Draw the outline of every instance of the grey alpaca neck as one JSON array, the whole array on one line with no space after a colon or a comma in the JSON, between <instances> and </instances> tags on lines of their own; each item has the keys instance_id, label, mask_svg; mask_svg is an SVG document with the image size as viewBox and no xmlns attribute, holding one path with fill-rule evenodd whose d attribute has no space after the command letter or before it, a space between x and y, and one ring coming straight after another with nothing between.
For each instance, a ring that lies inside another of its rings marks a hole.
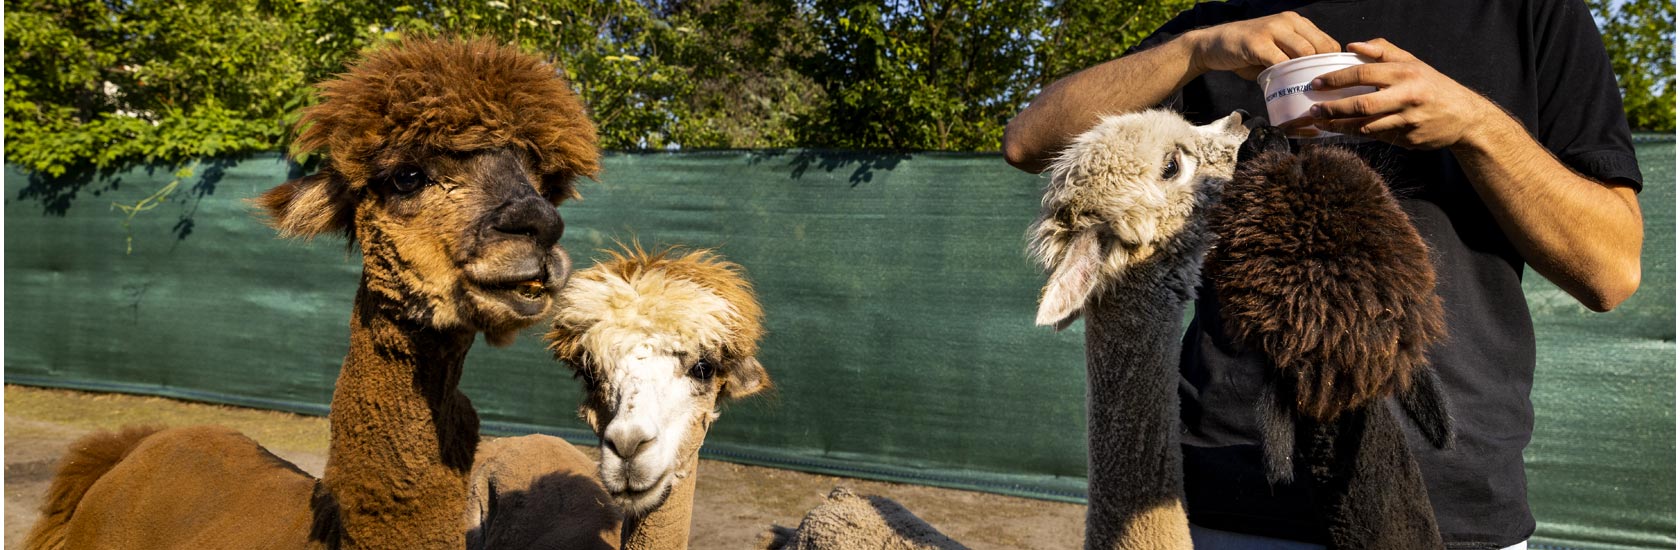
<instances>
[{"instance_id":1,"label":"grey alpaca neck","mask_svg":"<svg viewBox=\"0 0 1680 550\"><path fill-rule=\"evenodd\" d=\"M1188 524L1184 509L1177 387L1182 315L1187 302L1193 298L1205 241L1202 228L1193 223L1172 243L1147 260L1127 268L1124 278L1114 281L1087 303L1084 312L1086 323L1087 401L1089 465L1089 501L1086 537L1086 549L1190 549Z\"/></svg>"}]
</instances>

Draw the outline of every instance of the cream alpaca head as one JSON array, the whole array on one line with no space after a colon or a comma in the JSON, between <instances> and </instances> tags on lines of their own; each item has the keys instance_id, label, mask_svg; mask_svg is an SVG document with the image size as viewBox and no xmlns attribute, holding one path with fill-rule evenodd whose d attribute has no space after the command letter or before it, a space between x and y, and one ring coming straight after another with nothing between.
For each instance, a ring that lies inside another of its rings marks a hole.
<instances>
[{"instance_id":1,"label":"cream alpaca head","mask_svg":"<svg viewBox=\"0 0 1680 550\"><path fill-rule=\"evenodd\" d=\"M755 357L761 332L762 311L740 267L708 251L648 253L633 245L590 268L577 273L560 293L559 314L548 337L555 355L574 370L588 393L579 413L601 439L601 473L603 484L626 515L643 516L662 505L677 481L687 475L722 401L748 396L769 387L771 379Z\"/></svg>"},{"instance_id":2,"label":"cream alpaca head","mask_svg":"<svg viewBox=\"0 0 1680 550\"><path fill-rule=\"evenodd\" d=\"M1197 210L1206 207L1217 188L1233 176L1238 148L1248 136L1238 113L1204 126L1195 126L1176 114L1161 110L1104 117L1090 130L1076 137L1050 167L1051 179L1043 198L1041 213L1029 230L1030 254L1050 275L1040 301L1036 324L1063 328L1079 317L1087 301L1100 295L1104 284L1122 279L1127 269L1163 253L1198 252L1173 250L1180 245L1178 237L1197 220Z\"/></svg>"}]
</instances>

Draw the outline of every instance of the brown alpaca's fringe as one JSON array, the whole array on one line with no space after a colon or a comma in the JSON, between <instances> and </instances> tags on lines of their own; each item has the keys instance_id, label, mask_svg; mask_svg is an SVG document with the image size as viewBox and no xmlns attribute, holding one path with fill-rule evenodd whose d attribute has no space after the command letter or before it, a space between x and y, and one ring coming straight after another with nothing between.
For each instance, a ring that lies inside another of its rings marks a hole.
<instances>
[{"instance_id":1,"label":"brown alpaca's fringe","mask_svg":"<svg viewBox=\"0 0 1680 550\"><path fill-rule=\"evenodd\" d=\"M295 153L324 153L330 167L354 189L382 171L430 155L508 147L527 153L540 180L539 191L553 202L578 197L571 181L578 176L594 176L599 170L596 129L582 103L558 69L537 56L488 39L436 39L408 37L398 43L376 48L340 75L317 85L317 104L305 109L296 127Z\"/></svg>"},{"instance_id":2,"label":"brown alpaca's fringe","mask_svg":"<svg viewBox=\"0 0 1680 550\"><path fill-rule=\"evenodd\" d=\"M24 548L32 550L58 549L63 546L64 530L83 497L94 484L128 455L141 441L163 428L154 426L128 426L117 432L102 431L82 438L73 443L60 464L41 507L41 516L27 537Z\"/></svg>"}]
</instances>

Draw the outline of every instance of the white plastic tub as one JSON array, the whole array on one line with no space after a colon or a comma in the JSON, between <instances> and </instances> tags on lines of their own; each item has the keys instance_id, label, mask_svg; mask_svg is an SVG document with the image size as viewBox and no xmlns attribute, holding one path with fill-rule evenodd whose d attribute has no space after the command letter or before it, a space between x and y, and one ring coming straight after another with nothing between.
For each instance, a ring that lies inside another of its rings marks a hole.
<instances>
[{"instance_id":1,"label":"white plastic tub","mask_svg":"<svg viewBox=\"0 0 1680 550\"><path fill-rule=\"evenodd\" d=\"M1258 83L1264 91L1268 118L1273 125L1281 125L1308 115L1309 108L1314 104L1374 92L1377 88L1369 86L1360 86L1331 90L1314 90L1309 86L1312 79L1327 73L1368 62L1364 58L1352 53L1331 53L1301 57L1276 64L1262 71L1257 78ZM1340 135L1330 132L1316 131L1315 138L1330 137Z\"/></svg>"}]
</instances>

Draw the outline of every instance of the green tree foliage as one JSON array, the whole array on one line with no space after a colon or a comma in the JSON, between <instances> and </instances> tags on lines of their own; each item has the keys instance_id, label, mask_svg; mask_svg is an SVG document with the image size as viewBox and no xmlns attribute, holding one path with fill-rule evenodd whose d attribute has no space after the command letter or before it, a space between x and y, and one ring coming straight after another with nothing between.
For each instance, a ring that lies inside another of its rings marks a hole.
<instances>
[{"instance_id":1,"label":"green tree foliage","mask_svg":"<svg viewBox=\"0 0 1680 550\"><path fill-rule=\"evenodd\" d=\"M913 1L817 0L814 11L826 50L806 61L805 69L823 86L829 101L823 110L801 120L797 134L803 143L826 147L959 150L996 149L1005 123L1024 100L1042 11L1038 0L917 0Z\"/></svg>"},{"instance_id":2,"label":"green tree foliage","mask_svg":"<svg viewBox=\"0 0 1680 550\"><path fill-rule=\"evenodd\" d=\"M78 164L103 168L137 160L171 160L269 148L283 135L285 119L302 104L306 64L299 49L291 47L297 35L283 15L256 3L223 1L193 2L66 0L8 1L5 22L5 108L7 160L55 176Z\"/></svg>"},{"instance_id":3,"label":"green tree foliage","mask_svg":"<svg viewBox=\"0 0 1680 550\"><path fill-rule=\"evenodd\" d=\"M1154 30L1180 12L1194 5L1196 0L1164 0L1152 2L1119 2L1099 0L1062 0L1047 6L1048 19L1042 32L1044 39L1038 48L1035 88L1042 88L1057 79L1087 67L1121 56L1129 48L1150 35Z\"/></svg>"},{"instance_id":4,"label":"green tree foliage","mask_svg":"<svg viewBox=\"0 0 1680 550\"><path fill-rule=\"evenodd\" d=\"M673 6L669 18L681 29L690 29L669 46L678 65L688 68L693 85L687 98L688 121L682 144L688 147L717 148L780 148L801 145L795 135L795 122L811 115L826 103L826 95L811 76L799 71L800 60L813 58L822 48L814 22L796 3L775 0L694 0Z\"/></svg>"},{"instance_id":5,"label":"green tree foliage","mask_svg":"<svg viewBox=\"0 0 1680 550\"><path fill-rule=\"evenodd\" d=\"M1675 38L1675 4L1667 0L1590 0L1589 4L1598 21L1623 95L1624 108L1631 126L1636 129L1669 133L1676 130L1676 110L1674 50Z\"/></svg>"},{"instance_id":6,"label":"green tree foliage","mask_svg":"<svg viewBox=\"0 0 1680 550\"><path fill-rule=\"evenodd\" d=\"M290 124L311 99L310 84L338 72L362 49L408 34L486 35L548 57L569 76L601 127L603 147L610 149L835 147L904 150L996 150L1006 120L1046 84L1070 72L1118 56L1192 0L427 0L5 0L5 160L39 173L58 175L75 168L114 168L137 162L183 163L191 159L284 148ZM1659 0L1593 0L1635 128L1674 129L1673 5Z\"/></svg>"}]
</instances>

